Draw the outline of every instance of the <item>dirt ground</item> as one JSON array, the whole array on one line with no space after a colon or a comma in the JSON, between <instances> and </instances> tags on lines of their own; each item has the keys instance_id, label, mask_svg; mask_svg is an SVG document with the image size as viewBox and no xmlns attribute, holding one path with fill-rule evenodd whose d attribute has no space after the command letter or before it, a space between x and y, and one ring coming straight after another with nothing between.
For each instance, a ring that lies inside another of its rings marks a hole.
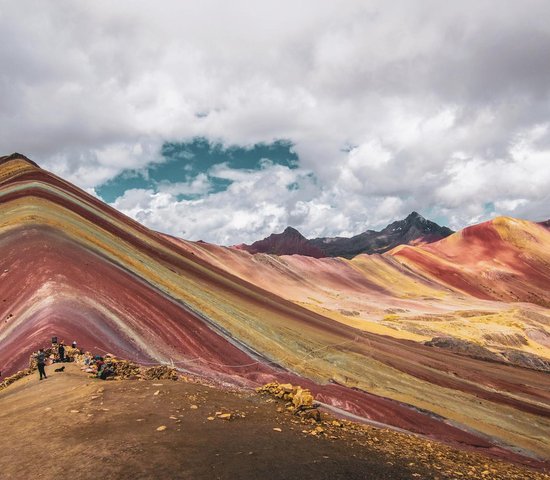
<instances>
[{"instance_id":1,"label":"dirt ground","mask_svg":"<svg viewBox=\"0 0 550 480\"><path fill-rule=\"evenodd\" d=\"M103 381L87 377L75 364L66 364L65 373L55 373L53 366L47 367L48 379L39 382L37 373L18 381L0 392L0 479L60 478L83 479L321 479L441 479L448 478L549 479L544 474L444 447L438 447L427 441L389 431L357 426L326 417L320 432L314 433L319 424L305 423L284 410L284 403L254 393L229 391L181 381ZM232 413L230 421L218 417L223 413Z\"/></svg>"}]
</instances>

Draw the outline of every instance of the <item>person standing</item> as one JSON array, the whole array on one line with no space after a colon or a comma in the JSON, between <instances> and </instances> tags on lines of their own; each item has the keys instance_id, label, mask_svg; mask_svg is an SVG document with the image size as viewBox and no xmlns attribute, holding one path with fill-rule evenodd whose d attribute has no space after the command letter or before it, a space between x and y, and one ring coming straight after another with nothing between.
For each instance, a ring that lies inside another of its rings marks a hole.
<instances>
[{"instance_id":1,"label":"person standing","mask_svg":"<svg viewBox=\"0 0 550 480\"><path fill-rule=\"evenodd\" d=\"M44 379L42 378L47 378L46 374L45 369L46 356L44 351L41 347L35 356L37 362L37 366L40 376L40 380Z\"/></svg>"},{"instance_id":2,"label":"person standing","mask_svg":"<svg viewBox=\"0 0 550 480\"><path fill-rule=\"evenodd\" d=\"M61 342L61 343L58 348L59 360L61 362L65 362L65 349L64 342Z\"/></svg>"}]
</instances>

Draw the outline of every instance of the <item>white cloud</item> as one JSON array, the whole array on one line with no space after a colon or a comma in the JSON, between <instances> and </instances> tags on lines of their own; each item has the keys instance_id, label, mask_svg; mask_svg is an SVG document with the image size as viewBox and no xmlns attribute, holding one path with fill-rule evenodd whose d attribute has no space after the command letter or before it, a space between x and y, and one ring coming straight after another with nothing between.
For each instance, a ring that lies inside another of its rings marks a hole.
<instances>
[{"instance_id":1,"label":"white cloud","mask_svg":"<svg viewBox=\"0 0 550 480\"><path fill-rule=\"evenodd\" d=\"M520 207L525 206L529 201L521 197L516 199L510 199L502 200L495 202L495 208L499 211L512 212L516 211Z\"/></svg>"},{"instance_id":2,"label":"white cloud","mask_svg":"<svg viewBox=\"0 0 550 480\"><path fill-rule=\"evenodd\" d=\"M205 173L201 173L186 182L177 182L173 183L167 182L163 182L158 185L158 191L162 193L167 193L174 196L183 195L207 195L213 188L209 179Z\"/></svg>"},{"instance_id":3,"label":"white cloud","mask_svg":"<svg viewBox=\"0 0 550 480\"><path fill-rule=\"evenodd\" d=\"M218 169L218 174L235 181L228 191L191 202L176 202L176 194L206 194L209 182L203 177L153 192L128 192L116 205L157 229L174 229L184 235L229 243L248 240L291 223L309 235L357 233L417 210L442 215L457 228L499 212L537 219L550 217L548 206L550 137L547 121L550 116L549 5L546 1L508 2L504 8L500 1L447 3L424 1L261 2L245 1L162 2L82 2L31 0L24 2L0 1L0 151L25 153L52 171L89 190L126 169L142 169L149 163L162 161L158 151L164 140L178 141L200 135L229 144L249 145L284 137L294 142L302 167L298 172L267 167L259 173ZM285 181L312 171L318 182L299 180L303 191L289 193Z\"/></svg>"}]
</instances>

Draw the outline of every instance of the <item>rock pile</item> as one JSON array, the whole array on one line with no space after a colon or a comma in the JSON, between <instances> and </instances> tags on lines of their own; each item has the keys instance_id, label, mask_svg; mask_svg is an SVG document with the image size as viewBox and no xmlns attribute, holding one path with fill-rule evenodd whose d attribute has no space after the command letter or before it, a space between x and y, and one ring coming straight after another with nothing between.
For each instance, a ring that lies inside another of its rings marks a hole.
<instances>
[{"instance_id":1,"label":"rock pile","mask_svg":"<svg viewBox=\"0 0 550 480\"><path fill-rule=\"evenodd\" d=\"M33 373L36 369L36 366L34 369L30 368L19 371L15 374L11 376L3 380L5 381L0 382L0 390L1 390L7 387L11 384L20 379Z\"/></svg>"},{"instance_id":2,"label":"rock pile","mask_svg":"<svg viewBox=\"0 0 550 480\"><path fill-rule=\"evenodd\" d=\"M180 376L175 369L165 365L158 365L160 366L155 366L143 370L142 374L142 378L149 380L178 380Z\"/></svg>"},{"instance_id":3,"label":"rock pile","mask_svg":"<svg viewBox=\"0 0 550 480\"><path fill-rule=\"evenodd\" d=\"M130 361L113 358L110 363L115 377L122 379L136 379L141 378L141 370L140 366Z\"/></svg>"},{"instance_id":4,"label":"rock pile","mask_svg":"<svg viewBox=\"0 0 550 480\"><path fill-rule=\"evenodd\" d=\"M143 380L177 380L181 377L174 368L164 365L159 365L147 368L141 366L131 361L117 358L111 354L107 354L104 359L106 368L109 368L112 372L111 378L120 380L124 379ZM88 353L85 355L77 355L75 359L78 363L87 365L92 374L94 369L94 361L86 363L86 355L92 355Z\"/></svg>"},{"instance_id":5,"label":"rock pile","mask_svg":"<svg viewBox=\"0 0 550 480\"><path fill-rule=\"evenodd\" d=\"M312 419L319 422L322 418L318 409L318 404L314 403L314 398L310 391L299 386L294 386L291 384L281 384L277 382L272 382L257 388L256 391L261 394L266 394L286 401L286 408L294 414L307 419Z\"/></svg>"}]
</instances>

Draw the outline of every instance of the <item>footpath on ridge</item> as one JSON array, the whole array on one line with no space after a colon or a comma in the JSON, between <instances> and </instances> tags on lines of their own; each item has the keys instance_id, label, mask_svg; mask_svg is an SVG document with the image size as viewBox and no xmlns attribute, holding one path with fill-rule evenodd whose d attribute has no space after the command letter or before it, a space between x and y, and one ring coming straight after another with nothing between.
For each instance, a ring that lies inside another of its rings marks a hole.
<instances>
[{"instance_id":1,"label":"footpath on ridge","mask_svg":"<svg viewBox=\"0 0 550 480\"><path fill-rule=\"evenodd\" d=\"M321 422L298 418L286 410L284 400L251 392L229 391L184 381L160 380L118 380L105 381L88 377L77 364L68 363L62 373L55 373L53 366L47 367L48 379L39 381L36 373L19 380L0 391L0 462L2 479L39 478L45 479L65 477L84 479L110 478L117 479L207 479L300 478L305 479L445 479L449 478L512 479L550 479L548 475L471 453L465 452L412 436L343 421L324 415Z\"/></svg>"}]
</instances>

